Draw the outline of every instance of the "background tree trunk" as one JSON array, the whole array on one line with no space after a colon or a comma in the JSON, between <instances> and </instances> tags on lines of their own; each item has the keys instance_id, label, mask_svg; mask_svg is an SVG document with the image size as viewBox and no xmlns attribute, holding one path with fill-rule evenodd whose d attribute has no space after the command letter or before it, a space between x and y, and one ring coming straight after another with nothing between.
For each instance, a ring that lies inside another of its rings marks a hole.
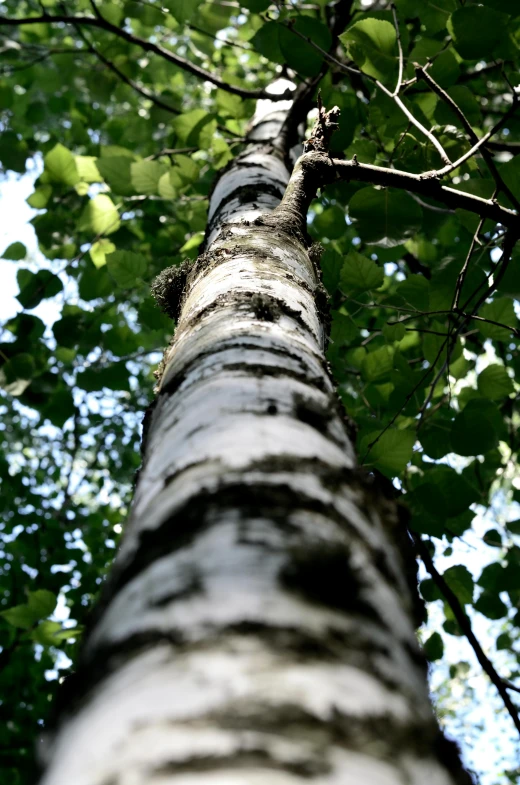
<instances>
[{"instance_id":1,"label":"background tree trunk","mask_svg":"<svg viewBox=\"0 0 520 785\"><path fill-rule=\"evenodd\" d=\"M287 117L277 104L275 113L263 103L250 133L251 144L218 179L210 203L206 250L192 265L166 270L156 285L157 298L179 319L174 339L166 353L156 403L146 420L143 465L124 539L85 643L82 659L54 739L44 741L45 785L118 785L224 783L287 785L310 780L340 785L448 785L469 782L451 745L440 735L428 698L426 667L414 636L415 564L394 507L357 468L350 433L325 360L327 320L315 253L305 240L305 217L278 207L289 180Z\"/></svg>"}]
</instances>

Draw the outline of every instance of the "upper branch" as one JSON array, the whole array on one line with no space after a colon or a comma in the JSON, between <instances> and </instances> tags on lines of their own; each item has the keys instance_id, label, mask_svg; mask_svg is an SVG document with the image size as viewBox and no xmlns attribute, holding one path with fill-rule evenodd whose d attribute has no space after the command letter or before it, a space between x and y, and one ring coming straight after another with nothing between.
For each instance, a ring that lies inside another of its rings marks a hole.
<instances>
[{"instance_id":1,"label":"upper branch","mask_svg":"<svg viewBox=\"0 0 520 785\"><path fill-rule=\"evenodd\" d=\"M151 52L172 63L200 79L211 83L223 90L241 97L255 99L268 98L272 100L283 100L291 97L292 91L274 96L269 95L265 90L251 90L227 83L214 74L173 53L160 45L134 35L123 28L113 24L101 16L73 16L62 14L19 18L9 18L0 16L0 26L18 26L44 23L48 24L57 23L96 27L108 31L147 52Z\"/></svg>"},{"instance_id":2,"label":"upper branch","mask_svg":"<svg viewBox=\"0 0 520 785\"><path fill-rule=\"evenodd\" d=\"M439 201L454 209L464 209L485 218L489 218L511 229L519 227L519 217L515 211L502 206L492 199L487 199L443 185L438 179L430 174L412 174L404 171L358 162L355 157L351 160L333 159L323 152L312 151L303 154L297 163L278 211L290 211L302 224L306 219L307 212L317 190L338 180L363 182L384 187L393 187Z\"/></svg>"}]
</instances>

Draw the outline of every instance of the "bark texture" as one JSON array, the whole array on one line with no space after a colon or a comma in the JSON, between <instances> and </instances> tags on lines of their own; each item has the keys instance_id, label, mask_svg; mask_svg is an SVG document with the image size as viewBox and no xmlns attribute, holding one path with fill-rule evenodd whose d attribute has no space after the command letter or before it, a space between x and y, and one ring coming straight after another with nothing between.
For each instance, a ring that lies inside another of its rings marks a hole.
<instances>
[{"instance_id":1,"label":"bark texture","mask_svg":"<svg viewBox=\"0 0 520 785\"><path fill-rule=\"evenodd\" d=\"M46 741L44 785L288 785L309 781L333 785L447 785L469 782L450 743L440 734L428 699L426 668L414 634L414 576L407 576L408 549L392 504L383 499L357 469L354 449L325 359L327 341L323 294L314 253L309 253L302 217L295 214L294 182L280 207L290 176L285 157L271 140L285 119L278 103L274 115L264 106L251 133L251 144L220 178L211 199L206 251L192 266L164 273L158 285L160 297L179 318L174 339L165 356L156 404L147 420L143 465L124 539L89 633L70 700L53 739Z\"/></svg>"}]
</instances>

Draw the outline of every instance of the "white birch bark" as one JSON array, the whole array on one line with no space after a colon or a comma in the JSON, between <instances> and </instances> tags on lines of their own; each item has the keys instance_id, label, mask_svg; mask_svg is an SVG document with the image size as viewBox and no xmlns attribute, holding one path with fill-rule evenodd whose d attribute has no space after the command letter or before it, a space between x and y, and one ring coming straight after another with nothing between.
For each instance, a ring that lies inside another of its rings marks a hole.
<instances>
[{"instance_id":1,"label":"white birch bark","mask_svg":"<svg viewBox=\"0 0 520 785\"><path fill-rule=\"evenodd\" d=\"M174 341L167 353L157 401L146 435L144 462L125 536L86 643L74 691L53 738L42 742L46 767L42 785L291 785L310 781L331 785L446 785L468 782L449 744L440 735L429 704L425 665L414 636L413 603L394 510L361 476L325 359L326 333L318 306L321 283L299 229L277 207L291 174L271 141L283 118L278 104L274 115L263 105L251 134L252 143L219 180L211 197L207 251L188 272Z\"/></svg>"}]
</instances>

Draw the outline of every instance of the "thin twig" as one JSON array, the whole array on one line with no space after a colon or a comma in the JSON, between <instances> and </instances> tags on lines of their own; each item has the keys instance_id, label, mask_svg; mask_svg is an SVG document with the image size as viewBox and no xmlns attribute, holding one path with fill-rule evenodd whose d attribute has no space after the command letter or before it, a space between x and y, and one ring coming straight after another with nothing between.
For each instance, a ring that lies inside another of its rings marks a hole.
<instances>
[{"instance_id":1,"label":"thin twig","mask_svg":"<svg viewBox=\"0 0 520 785\"><path fill-rule=\"evenodd\" d=\"M510 200L516 209L520 210L520 203L504 181L498 169L495 164L492 156L485 147L491 147L493 143L489 141L490 137L497 133L500 128L507 118L507 112L490 133L487 134L479 140L471 124L460 107L446 91L419 65L415 62L414 66L416 71L417 77L423 79L433 92L439 96L452 110L456 114L464 128L465 128L472 143L474 145L473 150L476 151L476 145L484 141L485 146L481 149L481 154L493 177L497 186ZM512 104L511 113L514 109Z\"/></svg>"},{"instance_id":2,"label":"thin twig","mask_svg":"<svg viewBox=\"0 0 520 785\"><path fill-rule=\"evenodd\" d=\"M391 7L396 34L398 49L399 69L397 83L393 95L394 97L399 94L402 84L404 62L402 45L400 31L395 4L391 3Z\"/></svg>"},{"instance_id":3,"label":"thin twig","mask_svg":"<svg viewBox=\"0 0 520 785\"><path fill-rule=\"evenodd\" d=\"M447 166L451 166L451 161L443 147L433 134L429 131L419 122L405 105L398 95L395 95L383 85L377 78L374 83L389 97L398 105L401 110L413 125L418 128L437 150L441 158Z\"/></svg>"},{"instance_id":4,"label":"thin twig","mask_svg":"<svg viewBox=\"0 0 520 785\"><path fill-rule=\"evenodd\" d=\"M292 91L286 91L282 94L271 95L264 90L251 90L227 83L215 74L200 67L188 60L153 42L134 35L124 28L113 24L103 17L93 16L71 16L67 14L57 14L33 17L11 18L0 16L0 26L23 26L43 23L47 24L60 23L75 25L96 27L108 31L145 51L153 53L202 80L207 81L225 91L242 97L255 99L268 98L275 101L286 100L291 97Z\"/></svg>"},{"instance_id":5,"label":"thin twig","mask_svg":"<svg viewBox=\"0 0 520 785\"><path fill-rule=\"evenodd\" d=\"M484 222L484 218L481 218L473 235L466 258L457 278L454 296L452 303L452 310L457 310L459 306L459 302L462 288L467 272L473 251Z\"/></svg>"},{"instance_id":6,"label":"thin twig","mask_svg":"<svg viewBox=\"0 0 520 785\"><path fill-rule=\"evenodd\" d=\"M436 569L428 547L417 534L412 533L413 540L427 570L449 605L458 624L474 651L478 661L483 669L497 689L507 710L511 717L516 728L520 732L520 720L517 707L513 703L507 691L509 685L504 682L483 650L478 640L473 632L470 620L456 595Z\"/></svg>"},{"instance_id":7,"label":"thin twig","mask_svg":"<svg viewBox=\"0 0 520 785\"><path fill-rule=\"evenodd\" d=\"M126 84L143 97L158 107L175 115L182 115L181 111L164 102L158 97L150 93L124 74L116 65L102 54L87 38L79 26L74 25L78 34L84 40L88 47L90 52L96 56L106 67L114 73Z\"/></svg>"}]
</instances>

